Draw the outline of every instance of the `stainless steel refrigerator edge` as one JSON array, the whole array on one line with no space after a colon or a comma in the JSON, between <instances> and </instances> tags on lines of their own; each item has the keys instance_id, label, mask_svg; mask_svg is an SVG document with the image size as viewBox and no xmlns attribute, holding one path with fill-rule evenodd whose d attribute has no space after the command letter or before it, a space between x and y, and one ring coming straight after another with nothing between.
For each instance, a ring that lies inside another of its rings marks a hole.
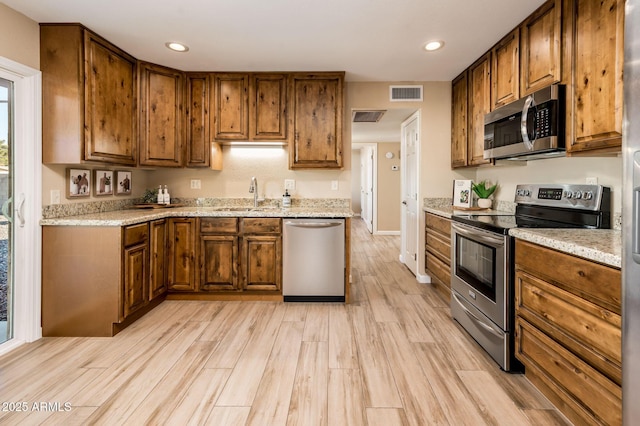
<instances>
[{"instance_id":1,"label":"stainless steel refrigerator edge","mask_svg":"<svg viewBox=\"0 0 640 426\"><path fill-rule=\"evenodd\" d=\"M622 236L623 240L622 257L622 320L623 424L628 425L636 424L640 417L640 343L640 0L626 0L624 48L625 65L624 70L624 113L622 154L623 158L622 201Z\"/></svg>"}]
</instances>

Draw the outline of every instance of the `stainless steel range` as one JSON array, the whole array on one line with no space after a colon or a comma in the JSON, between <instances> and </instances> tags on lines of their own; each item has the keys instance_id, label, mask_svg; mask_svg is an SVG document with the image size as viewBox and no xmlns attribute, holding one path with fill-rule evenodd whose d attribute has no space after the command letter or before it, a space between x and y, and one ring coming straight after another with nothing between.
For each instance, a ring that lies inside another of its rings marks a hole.
<instances>
[{"instance_id":1,"label":"stainless steel range","mask_svg":"<svg viewBox=\"0 0 640 426\"><path fill-rule=\"evenodd\" d=\"M610 189L599 185L550 184L546 185L517 185L515 197L516 213L512 215L491 213L459 214L452 216L452 246L451 307L452 315L505 371L521 371L522 366L514 357L514 323L515 319L514 286L514 247L513 238L509 236L509 229L518 227L555 228L610 228Z\"/></svg>"}]
</instances>

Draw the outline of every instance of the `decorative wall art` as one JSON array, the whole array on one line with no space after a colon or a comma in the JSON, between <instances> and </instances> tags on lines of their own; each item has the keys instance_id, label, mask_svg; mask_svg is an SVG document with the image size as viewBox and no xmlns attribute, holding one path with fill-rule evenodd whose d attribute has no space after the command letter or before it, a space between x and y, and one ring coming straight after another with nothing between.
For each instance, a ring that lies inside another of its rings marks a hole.
<instances>
[{"instance_id":1,"label":"decorative wall art","mask_svg":"<svg viewBox=\"0 0 640 426\"><path fill-rule=\"evenodd\" d=\"M100 196L113 195L113 181L114 183L113 175L113 171L109 170L97 169L94 172L94 189L94 196Z\"/></svg>"},{"instance_id":2,"label":"decorative wall art","mask_svg":"<svg viewBox=\"0 0 640 426\"><path fill-rule=\"evenodd\" d=\"M66 197L70 199L75 198L89 197L91 193L91 170L78 168L67 168L67 186Z\"/></svg>"},{"instance_id":3,"label":"decorative wall art","mask_svg":"<svg viewBox=\"0 0 640 426\"><path fill-rule=\"evenodd\" d=\"M116 173L116 183L115 181L116 188L116 195L130 195L132 192L132 180L131 171L127 171L118 170Z\"/></svg>"}]
</instances>

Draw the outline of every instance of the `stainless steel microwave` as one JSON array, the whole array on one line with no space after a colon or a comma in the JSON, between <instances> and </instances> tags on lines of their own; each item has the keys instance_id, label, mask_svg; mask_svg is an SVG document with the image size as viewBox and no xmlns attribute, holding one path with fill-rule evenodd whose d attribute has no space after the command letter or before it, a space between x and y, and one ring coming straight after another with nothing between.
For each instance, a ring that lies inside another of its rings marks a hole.
<instances>
[{"instance_id":1,"label":"stainless steel microwave","mask_svg":"<svg viewBox=\"0 0 640 426\"><path fill-rule=\"evenodd\" d=\"M525 160L565 155L565 89L564 85L555 84L547 87L509 104L503 106L485 115L484 126L484 159L506 159Z\"/></svg>"}]
</instances>

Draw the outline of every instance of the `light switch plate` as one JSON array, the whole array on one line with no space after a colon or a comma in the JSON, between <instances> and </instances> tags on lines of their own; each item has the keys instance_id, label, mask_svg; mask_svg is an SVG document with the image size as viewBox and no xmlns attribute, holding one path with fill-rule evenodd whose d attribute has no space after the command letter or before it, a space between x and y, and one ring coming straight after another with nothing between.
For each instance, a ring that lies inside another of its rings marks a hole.
<instances>
[{"instance_id":1,"label":"light switch plate","mask_svg":"<svg viewBox=\"0 0 640 426\"><path fill-rule=\"evenodd\" d=\"M284 188L287 190L295 190L295 180L293 179L285 179L284 182Z\"/></svg>"},{"instance_id":2,"label":"light switch plate","mask_svg":"<svg viewBox=\"0 0 640 426\"><path fill-rule=\"evenodd\" d=\"M338 182L337 180L333 180L332 182L331 180L331 190L338 190Z\"/></svg>"},{"instance_id":3,"label":"light switch plate","mask_svg":"<svg viewBox=\"0 0 640 426\"><path fill-rule=\"evenodd\" d=\"M587 177L586 180L586 184L591 185L597 185L598 183L598 178L596 177Z\"/></svg>"},{"instance_id":4,"label":"light switch plate","mask_svg":"<svg viewBox=\"0 0 640 426\"><path fill-rule=\"evenodd\" d=\"M60 190L51 190L50 193L50 201L52 205L60 204Z\"/></svg>"},{"instance_id":5,"label":"light switch plate","mask_svg":"<svg viewBox=\"0 0 640 426\"><path fill-rule=\"evenodd\" d=\"M190 188L193 189L201 189L201 180L199 179L192 179L190 182Z\"/></svg>"}]
</instances>

